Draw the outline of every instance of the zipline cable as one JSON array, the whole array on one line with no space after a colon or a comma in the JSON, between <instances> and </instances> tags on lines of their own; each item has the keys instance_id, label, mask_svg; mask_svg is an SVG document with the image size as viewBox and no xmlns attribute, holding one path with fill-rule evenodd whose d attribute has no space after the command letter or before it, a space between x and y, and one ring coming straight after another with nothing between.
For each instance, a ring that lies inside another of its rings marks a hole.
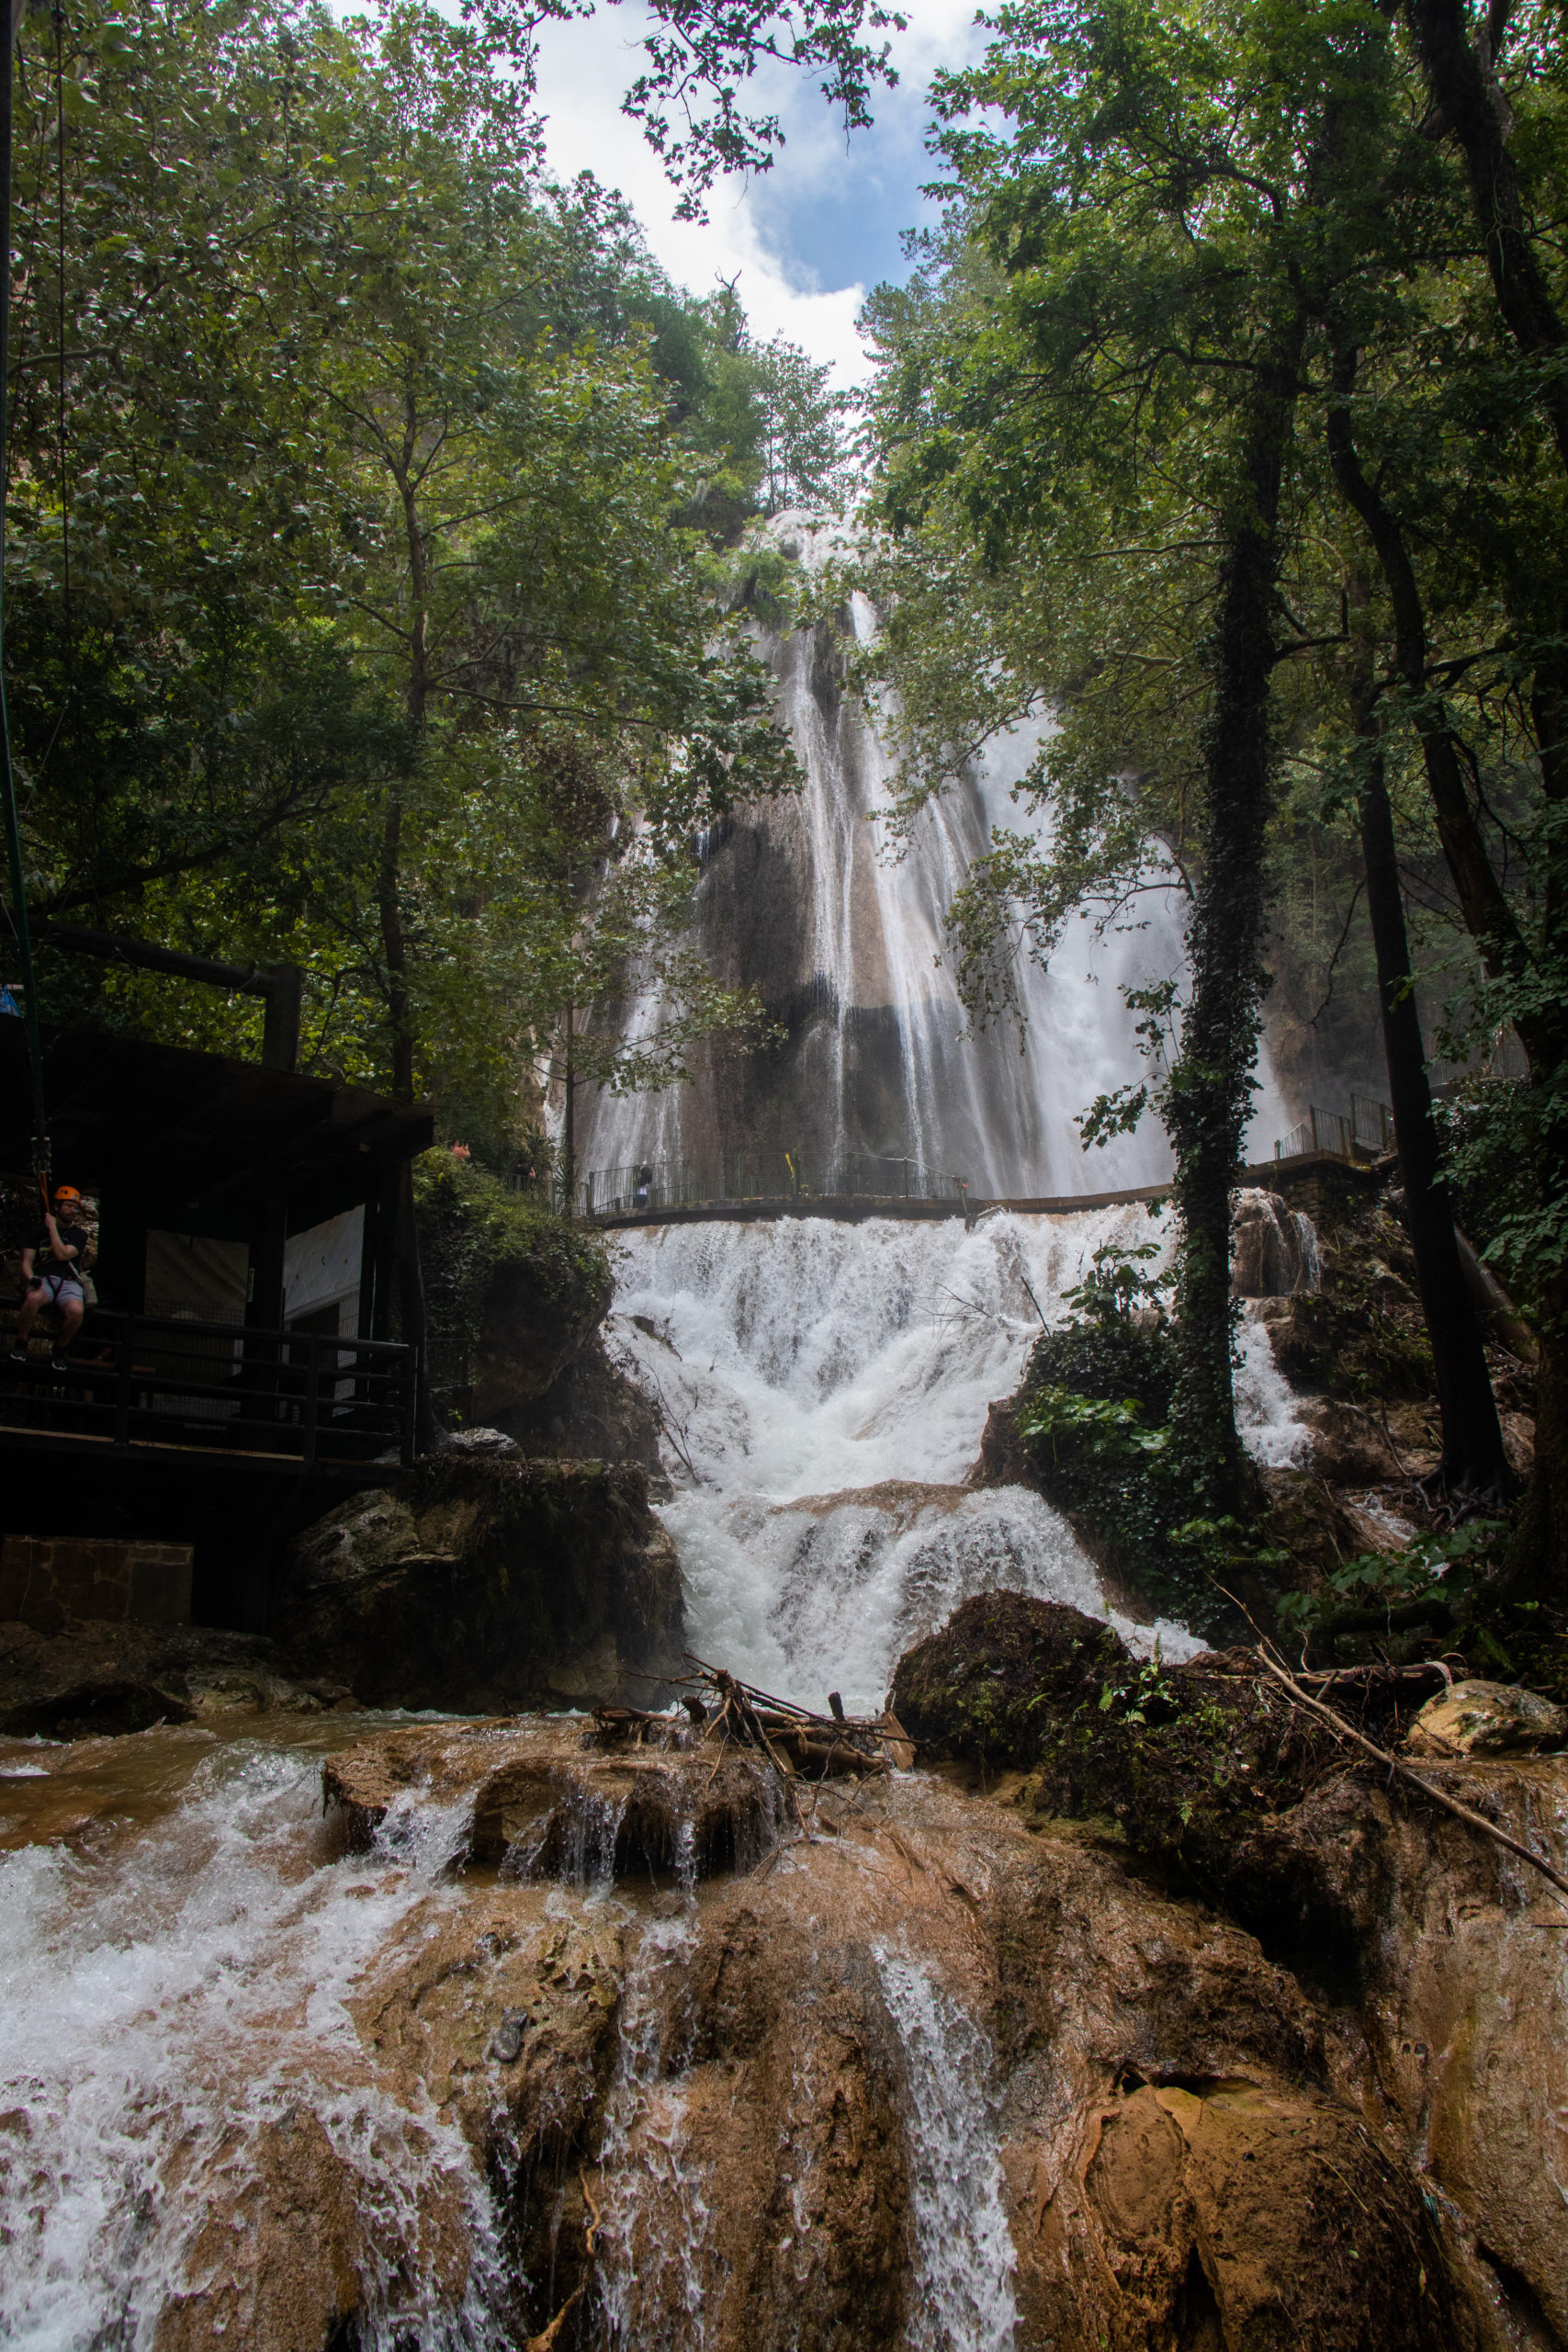
<instances>
[{"instance_id":1,"label":"zipline cable","mask_svg":"<svg viewBox=\"0 0 1568 2352\"><path fill-rule=\"evenodd\" d=\"M0 799L3 803L12 903L11 913L17 946L33 1097L35 1172L47 1174L49 1152L39 1012L6 687L5 607L6 505L8 488L9 374L9 332L12 276L12 183L15 45L26 0L10 0L0 74Z\"/></svg>"}]
</instances>

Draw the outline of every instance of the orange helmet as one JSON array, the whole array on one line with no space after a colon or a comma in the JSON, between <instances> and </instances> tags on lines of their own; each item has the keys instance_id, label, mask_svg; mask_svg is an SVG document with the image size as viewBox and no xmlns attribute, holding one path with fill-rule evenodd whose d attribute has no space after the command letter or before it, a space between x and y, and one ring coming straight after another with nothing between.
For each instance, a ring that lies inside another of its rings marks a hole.
<instances>
[{"instance_id":1,"label":"orange helmet","mask_svg":"<svg viewBox=\"0 0 1568 2352\"><path fill-rule=\"evenodd\" d=\"M52 1198L56 1204L80 1204L82 1195L75 1187L66 1184L56 1186Z\"/></svg>"}]
</instances>

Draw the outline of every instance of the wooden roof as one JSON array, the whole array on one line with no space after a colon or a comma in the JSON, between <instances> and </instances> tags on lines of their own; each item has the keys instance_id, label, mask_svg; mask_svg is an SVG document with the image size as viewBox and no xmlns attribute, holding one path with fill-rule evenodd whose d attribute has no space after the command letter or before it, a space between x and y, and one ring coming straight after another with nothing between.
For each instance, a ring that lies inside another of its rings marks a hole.
<instances>
[{"instance_id":1,"label":"wooden roof","mask_svg":"<svg viewBox=\"0 0 1568 2352\"><path fill-rule=\"evenodd\" d=\"M44 1031L44 1080L53 1173L85 1189L181 1193L191 1203L240 1204L265 1192L373 1175L379 1165L420 1152L434 1140L433 1114L350 1085L265 1069L258 1064L130 1038L100 1029L75 1026ZM20 1173L30 1166L32 1138L31 1088L24 1023L0 1016L0 1164Z\"/></svg>"}]
</instances>

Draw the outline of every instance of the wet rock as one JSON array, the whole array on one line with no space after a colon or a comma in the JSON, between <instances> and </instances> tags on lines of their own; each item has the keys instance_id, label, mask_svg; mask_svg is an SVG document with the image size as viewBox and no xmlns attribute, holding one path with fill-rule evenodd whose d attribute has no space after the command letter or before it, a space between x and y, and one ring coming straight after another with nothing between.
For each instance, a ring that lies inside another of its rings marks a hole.
<instances>
[{"instance_id":1,"label":"wet rock","mask_svg":"<svg viewBox=\"0 0 1568 2352\"><path fill-rule=\"evenodd\" d=\"M1043 1492L1036 1462L1017 1430L1017 1418L1021 1396L1021 1392L989 1403L977 1459L967 1474L966 1484L977 1487L993 1487L1015 1485Z\"/></svg>"},{"instance_id":2,"label":"wet rock","mask_svg":"<svg viewBox=\"0 0 1568 2352\"><path fill-rule=\"evenodd\" d=\"M348 1501L309 1530L290 1548L276 1617L278 1637L298 1671L346 1680L368 1704L497 1712L542 1703L592 1703L628 1695L646 1703L681 1660L683 1624L679 1568L672 1543L649 1510L646 1482L636 1467L516 1459L470 1449L431 1457L395 1487Z\"/></svg>"},{"instance_id":3,"label":"wet rock","mask_svg":"<svg viewBox=\"0 0 1568 2352\"><path fill-rule=\"evenodd\" d=\"M1057 1713L1069 1715L1084 1704L1097 1705L1108 1677L1131 1666L1129 1655L1113 1629L1077 1610L1010 1592L990 1592L964 1602L941 1631L907 1651L898 1663L891 1694L892 1710L909 1736L941 1754L1026 1766L1037 1754L1037 1730Z\"/></svg>"},{"instance_id":4,"label":"wet rock","mask_svg":"<svg viewBox=\"0 0 1568 2352\"><path fill-rule=\"evenodd\" d=\"M446 1441L446 1448L461 1454L485 1455L499 1458L515 1458L521 1451L516 1442L498 1428L481 1426L468 1428L451 1433Z\"/></svg>"},{"instance_id":5,"label":"wet rock","mask_svg":"<svg viewBox=\"0 0 1568 2352\"><path fill-rule=\"evenodd\" d=\"M1552 2171L1568 2159L1562 1979L1552 1935L1562 1917L1541 1879L1469 1828L1348 1768L1328 1735L1293 1713L1280 1695L1216 1656L1171 1671L1131 1661L1105 1677L1100 1693L1046 1687L1018 1755L1031 1769L1010 1784L1051 1837L1064 1820L1111 1827L1175 1889L1189 1887L1253 1936L1321 2022L1321 2055L1303 2069L1377 2133L1321 2146L1342 2183L1359 2164L1355 2198L1328 2233L1340 2263L1371 2225L1409 2303L1389 2325L1422 2329L1435 2264L1409 2207L1407 2166L1432 2184L1445 2234L1441 2258L1463 2306L1444 2322L1456 2344L1547 2346L1568 2338L1568 2243L1556 2194L1533 2152L1550 2148ZM1169 2101L1127 2118L1129 2159L1095 2206L1101 2225L1146 2210L1135 2263L1117 2277L1157 2297L1113 2343L1159 2345L1184 2292L1216 2298L1215 2343L1246 2341L1287 2272L1269 2236L1281 2217L1249 2205L1247 2169L1224 2192L1235 2212L1253 2217L1230 2243L1245 2267L1250 2245L1259 2264L1222 2293L1213 2232L1200 2228L1201 2282L1158 2243L1166 2214L1196 2210L1190 2138L1179 2154ZM1568 1763L1479 1758L1435 1769L1461 1801L1562 1862ZM1353 2343L1354 2266L1325 2278L1321 2254L1311 2254L1312 2294L1324 2299L1302 2340ZM1278 2195L1306 2197L1317 2164L1314 2101L1287 2130L1291 2162L1275 2174ZM1129 2060L1143 2085L1168 2086L1160 2029L1139 2007L1141 2053ZM1368 1724L1385 1745L1399 1737L1398 1716ZM1081 2335L1057 2340L1099 2341L1080 2310ZM1065 2332L1069 2321L1056 2301L1049 2325ZM1093 1930L1096 1948L1116 1931L1102 1921ZM1234 2025L1239 1989L1223 2006Z\"/></svg>"},{"instance_id":6,"label":"wet rock","mask_svg":"<svg viewBox=\"0 0 1568 2352\"><path fill-rule=\"evenodd\" d=\"M749 1878L716 1883L682 1920L539 1913L539 1894L479 1886L412 1918L354 2005L360 2032L398 2097L446 2102L481 2149L511 2152L515 2270L529 2281L520 2332L538 2330L581 2289L581 2344L691 2342L726 2352L810 2345L869 2352L912 2341L1112 2345L1122 2352L1280 2341L1287 2310L1316 2352L1425 2352L1484 2341L1413 2175L1329 2081L1322 2017L1294 1982L1238 1929L1141 1883L1106 1849L919 1776L819 1811L818 1836ZM494 2048L492 2020L503 2003L533 2018L515 2059Z\"/></svg>"},{"instance_id":7,"label":"wet rock","mask_svg":"<svg viewBox=\"0 0 1568 2352\"><path fill-rule=\"evenodd\" d=\"M508 2009L504 2013L489 2046L488 2055L502 2064L513 2064L521 2054L525 2032L530 2020L526 2010Z\"/></svg>"},{"instance_id":8,"label":"wet rock","mask_svg":"<svg viewBox=\"0 0 1568 2352\"><path fill-rule=\"evenodd\" d=\"M131 2235L152 2233L159 2352L239 2342L265 2352L330 2352L353 2343L526 2343L570 2307L556 2340L583 2352L704 2343L711 2352L877 2352L923 2343L1142 2351L1514 2352L1565 2340L1568 2252L1557 2186L1568 2158L1559 1909L1540 1881L1456 1823L1410 1812L1328 1759L1291 1804L1270 1802L1201 1880L1149 1863L1125 1828L1043 1814L1016 1773L980 1796L930 1770L800 1794L805 1834L682 1892L629 1875L614 1894L509 1873L479 1857L454 1877L429 1867L464 1826L503 1817L531 1772L624 1766L562 1723L406 1724L330 1762L382 1828L367 1860L279 1846L289 1936L300 1937L297 2011L277 1972L224 1995L242 2031L202 2047L189 2114L161 2113ZM1438 1766L1460 1796L1536 1839L1560 1834L1568 1763L1529 1758ZM329 1984L319 1977L325 1912L335 1902L372 1932ZM0 2180L14 2164L29 2195L28 2116L0 2115ZM1160 1670L1138 1668L1142 1726L1119 1714L1126 1743L1149 1725ZM1194 1679L1222 1688L1240 1661L1216 1655ZM1344 1947L1331 1967L1321 1923L1334 1918Z\"/></svg>"},{"instance_id":9,"label":"wet rock","mask_svg":"<svg viewBox=\"0 0 1568 2352\"><path fill-rule=\"evenodd\" d=\"M1417 1716L1407 1741L1411 1753L1422 1756L1483 1756L1536 1752L1561 1747L1568 1737L1568 1712L1531 1690L1474 1679L1458 1682L1428 1702Z\"/></svg>"},{"instance_id":10,"label":"wet rock","mask_svg":"<svg viewBox=\"0 0 1568 2352\"><path fill-rule=\"evenodd\" d=\"M586 1885L663 1872L692 1882L717 1871L750 1867L775 1845L783 1815L778 1775L747 1750L701 1741L688 1724L669 1725L665 1745L605 1753L592 1728L536 1720L422 1726L377 1736L344 1750L324 1768L323 1792L346 1849L364 1851L390 1833L395 1843L414 1807L453 1808L450 1856L456 1864L501 1865L517 1878L564 1879Z\"/></svg>"},{"instance_id":11,"label":"wet rock","mask_svg":"<svg viewBox=\"0 0 1568 2352\"><path fill-rule=\"evenodd\" d=\"M1238 1192L1232 1217L1232 1296L1249 1299L1276 1298L1317 1290L1319 1277L1316 1237L1309 1217L1293 1211L1279 1193L1249 1187Z\"/></svg>"},{"instance_id":12,"label":"wet rock","mask_svg":"<svg viewBox=\"0 0 1568 2352\"><path fill-rule=\"evenodd\" d=\"M247 2352L322 2352L345 2342L371 2341L390 2310L417 2312L422 2303L456 2309L461 2302L471 2253L457 2181L432 2161L419 2208L398 2214L389 2233L386 2213L375 2211L374 2189L303 2098L248 2134L233 2132L215 2148L193 2149L200 2191L201 2221L184 2254L182 2283L168 2296L152 2334L153 2352L194 2352L219 2345L244 2346ZM409 2117L401 2126L418 2139L422 2127Z\"/></svg>"},{"instance_id":13,"label":"wet rock","mask_svg":"<svg viewBox=\"0 0 1568 2352\"><path fill-rule=\"evenodd\" d=\"M270 1640L216 1628L141 1626L118 1621L83 1620L50 1634L18 1623L0 1624L0 1735L73 1740L137 1733L158 1722L186 1723L228 1710L312 1712L348 1694L340 1684L330 1697L288 1677L281 1653Z\"/></svg>"}]
</instances>

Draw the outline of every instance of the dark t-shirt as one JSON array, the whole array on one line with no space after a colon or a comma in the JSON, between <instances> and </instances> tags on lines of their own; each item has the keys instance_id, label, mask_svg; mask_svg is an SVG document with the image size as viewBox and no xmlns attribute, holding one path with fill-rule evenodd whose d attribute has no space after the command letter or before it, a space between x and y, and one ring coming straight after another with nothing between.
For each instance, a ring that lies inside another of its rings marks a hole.
<instances>
[{"instance_id":1,"label":"dark t-shirt","mask_svg":"<svg viewBox=\"0 0 1568 2352\"><path fill-rule=\"evenodd\" d=\"M44 1276L68 1276L80 1282L89 1238L85 1229L78 1225L60 1227L60 1238L66 1247L74 1247L77 1252L76 1259L63 1261L55 1257L48 1227L41 1225L29 1237L24 1246L33 1250L33 1281Z\"/></svg>"}]
</instances>

